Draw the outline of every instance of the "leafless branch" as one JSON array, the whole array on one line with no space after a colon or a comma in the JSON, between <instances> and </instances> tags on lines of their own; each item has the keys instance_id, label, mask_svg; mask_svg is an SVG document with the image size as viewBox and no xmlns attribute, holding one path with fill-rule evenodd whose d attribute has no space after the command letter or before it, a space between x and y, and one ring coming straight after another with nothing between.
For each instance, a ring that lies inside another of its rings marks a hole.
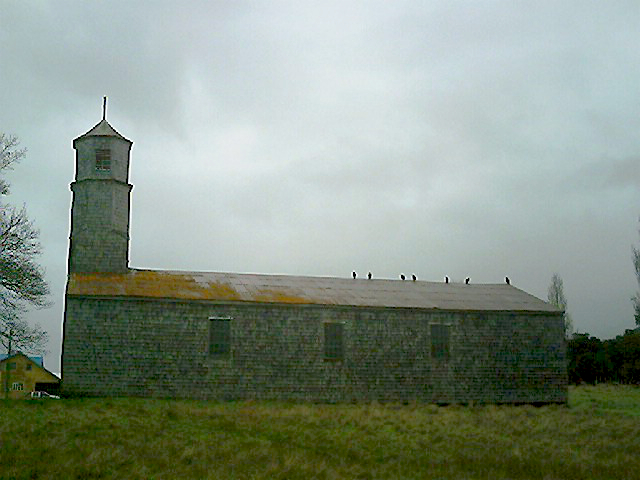
<instances>
[{"instance_id":1,"label":"leafless branch","mask_svg":"<svg viewBox=\"0 0 640 480\"><path fill-rule=\"evenodd\" d=\"M563 281L561 277L558 273L553 273L552 280L548 290L548 301L553 305L563 310L564 312L563 316L565 329L565 336L568 338L573 334L573 321L567 310L567 300L564 293Z\"/></svg>"},{"instance_id":2,"label":"leafless branch","mask_svg":"<svg viewBox=\"0 0 640 480\"><path fill-rule=\"evenodd\" d=\"M12 169L14 165L20 162L26 155L26 148L21 149L17 148L20 142L18 138L14 135L7 135L0 132L0 171ZM0 180L0 195L7 195L9 191L9 184L1 178Z\"/></svg>"},{"instance_id":3,"label":"leafless branch","mask_svg":"<svg viewBox=\"0 0 640 480\"><path fill-rule=\"evenodd\" d=\"M0 343L8 352L21 351L28 353L36 353L43 352L47 341L47 333L38 326L30 327L22 317L26 310L27 305L42 308L50 305L46 298L49 293L49 288L44 278L44 270L36 261L36 257L42 252L39 240L39 232L28 218L25 206L17 208L0 202ZM15 136L0 133L0 173L11 168L25 157L26 149L18 149L19 141ZM0 178L0 195L6 195L8 191L8 183Z\"/></svg>"},{"instance_id":4,"label":"leafless branch","mask_svg":"<svg viewBox=\"0 0 640 480\"><path fill-rule=\"evenodd\" d=\"M46 353L46 345L48 341L48 334L38 325L30 327L27 322L19 317L16 312L0 308L0 344L9 355L19 351L26 354L42 354Z\"/></svg>"}]
</instances>

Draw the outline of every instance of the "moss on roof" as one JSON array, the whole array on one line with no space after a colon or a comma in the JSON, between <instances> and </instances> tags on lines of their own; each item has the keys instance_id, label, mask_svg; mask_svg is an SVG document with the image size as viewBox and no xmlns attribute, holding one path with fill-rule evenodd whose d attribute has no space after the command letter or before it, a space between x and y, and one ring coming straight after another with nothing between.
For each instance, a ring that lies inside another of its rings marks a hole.
<instances>
[{"instance_id":1,"label":"moss on roof","mask_svg":"<svg viewBox=\"0 0 640 480\"><path fill-rule=\"evenodd\" d=\"M70 297L83 296L152 298L263 303L332 305L429 309L434 310L506 311L522 311L560 313L557 308L513 286L505 284L472 284L376 279L362 279L225 273L148 270L131 270L126 273L70 273L66 292Z\"/></svg>"}]
</instances>

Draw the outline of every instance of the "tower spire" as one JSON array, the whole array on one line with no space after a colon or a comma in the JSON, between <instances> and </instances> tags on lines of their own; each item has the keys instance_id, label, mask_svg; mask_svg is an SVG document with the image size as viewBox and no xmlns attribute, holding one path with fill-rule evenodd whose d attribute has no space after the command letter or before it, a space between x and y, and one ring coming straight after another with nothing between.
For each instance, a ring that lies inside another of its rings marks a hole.
<instances>
[{"instance_id":1,"label":"tower spire","mask_svg":"<svg viewBox=\"0 0 640 480\"><path fill-rule=\"evenodd\" d=\"M102 119L105 120L106 120L106 115L107 101L107 97L105 96L103 96L103 115Z\"/></svg>"}]
</instances>

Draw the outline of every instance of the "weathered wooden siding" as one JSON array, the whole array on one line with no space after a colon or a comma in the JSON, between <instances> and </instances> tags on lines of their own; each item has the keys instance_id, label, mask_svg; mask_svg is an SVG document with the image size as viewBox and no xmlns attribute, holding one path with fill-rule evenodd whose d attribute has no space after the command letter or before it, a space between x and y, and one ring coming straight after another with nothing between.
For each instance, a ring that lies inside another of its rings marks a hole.
<instances>
[{"instance_id":1,"label":"weathered wooden siding","mask_svg":"<svg viewBox=\"0 0 640 480\"><path fill-rule=\"evenodd\" d=\"M63 353L63 389L65 393L107 396L145 396L223 399L278 399L329 402L369 401L411 401L451 403L483 402L488 403L567 402L567 384L562 319L558 313L436 312L420 309L226 303L111 298L67 297ZM231 350L227 356L212 356L209 352L209 317L231 317ZM344 322L344 359L339 361L326 360L324 356L324 324L328 321ZM430 324L451 324L449 358L442 360L431 359Z\"/></svg>"}]
</instances>

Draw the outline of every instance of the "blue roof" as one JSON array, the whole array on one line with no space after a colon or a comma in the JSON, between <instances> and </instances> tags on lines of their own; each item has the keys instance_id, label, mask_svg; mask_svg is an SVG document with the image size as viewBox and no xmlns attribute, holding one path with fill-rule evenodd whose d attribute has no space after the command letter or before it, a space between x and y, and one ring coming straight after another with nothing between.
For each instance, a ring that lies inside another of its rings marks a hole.
<instances>
[{"instance_id":1,"label":"blue roof","mask_svg":"<svg viewBox=\"0 0 640 480\"><path fill-rule=\"evenodd\" d=\"M29 356L28 358L40 366L44 368L44 360L42 356ZM9 357L9 355L7 354L0 353L0 361L2 361ZM14 354L10 356L14 356L16 354ZM15 352L18 353L20 352Z\"/></svg>"}]
</instances>

